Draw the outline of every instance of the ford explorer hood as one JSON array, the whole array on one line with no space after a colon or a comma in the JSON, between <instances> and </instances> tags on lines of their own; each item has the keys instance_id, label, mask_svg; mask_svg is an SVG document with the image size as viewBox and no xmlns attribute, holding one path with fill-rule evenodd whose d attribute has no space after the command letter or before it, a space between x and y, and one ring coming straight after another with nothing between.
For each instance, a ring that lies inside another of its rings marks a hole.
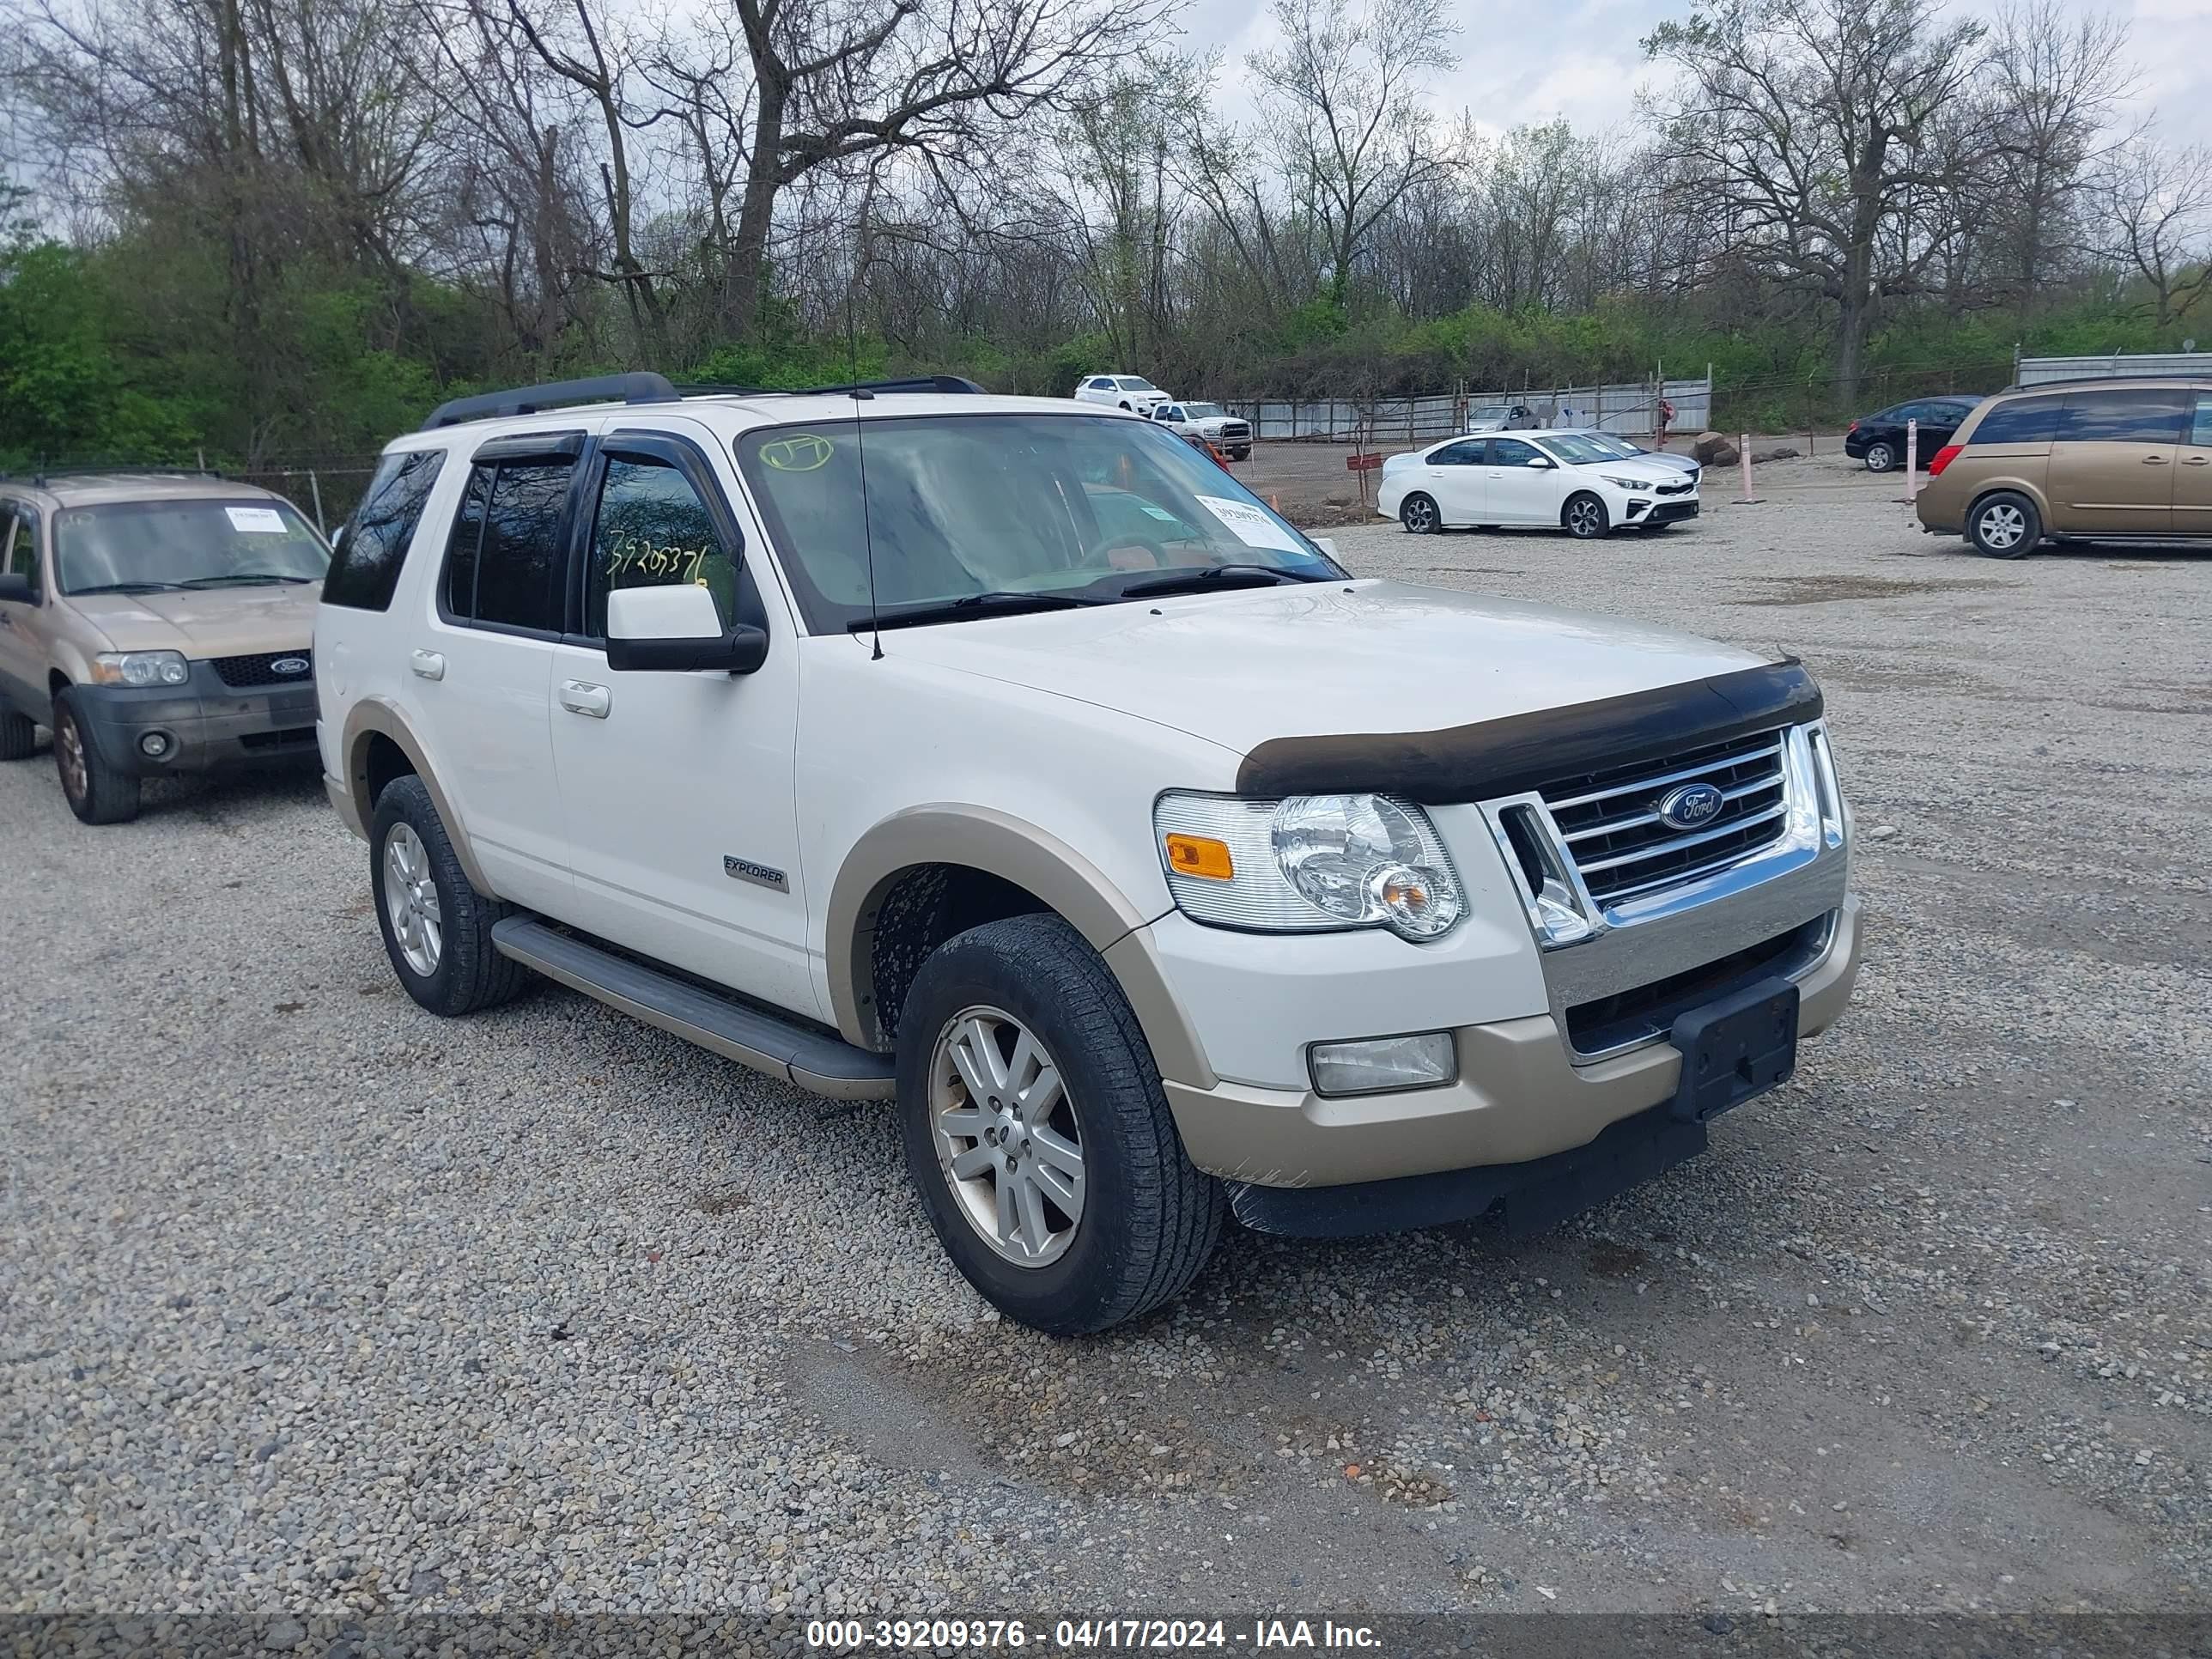
<instances>
[{"instance_id":1,"label":"ford explorer hood","mask_svg":"<svg viewBox=\"0 0 2212 1659\"><path fill-rule=\"evenodd\" d=\"M176 650L193 659L305 649L310 643L321 586L319 582L182 591L70 596L65 602L101 633L116 651Z\"/></svg>"},{"instance_id":2,"label":"ford explorer hood","mask_svg":"<svg viewBox=\"0 0 2212 1659\"><path fill-rule=\"evenodd\" d=\"M885 652L1123 711L1246 753L1267 738L1344 733L1431 731L1676 684L1759 665L1767 659L1741 649L1626 619L1581 614L1525 602L1389 581L1364 580L1233 591L886 632Z\"/></svg>"}]
</instances>

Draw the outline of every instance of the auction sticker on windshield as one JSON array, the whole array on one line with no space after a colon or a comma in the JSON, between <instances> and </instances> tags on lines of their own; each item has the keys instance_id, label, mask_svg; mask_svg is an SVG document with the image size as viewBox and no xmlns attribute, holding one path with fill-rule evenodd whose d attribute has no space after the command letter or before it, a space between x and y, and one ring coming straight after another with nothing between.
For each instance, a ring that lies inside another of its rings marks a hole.
<instances>
[{"instance_id":1,"label":"auction sticker on windshield","mask_svg":"<svg viewBox=\"0 0 2212 1659\"><path fill-rule=\"evenodd\" d=\"M288 533L287 527L280 513L271 508L229 507L225 509L234 531L243 533Z\"/></svg>"},{"instance_id":2,"label":"auction sticker on windshield","mask_svg":"<svg viewBox=\"0 0 2212 1659\"><path fill-rule=\"evenodd\" d=\"M1307 550L1289 528L1255 505L1228 499L1200 495L1195 499L1247 546L1274 548L1304 554Z\"/></svg>"}]
</instances>

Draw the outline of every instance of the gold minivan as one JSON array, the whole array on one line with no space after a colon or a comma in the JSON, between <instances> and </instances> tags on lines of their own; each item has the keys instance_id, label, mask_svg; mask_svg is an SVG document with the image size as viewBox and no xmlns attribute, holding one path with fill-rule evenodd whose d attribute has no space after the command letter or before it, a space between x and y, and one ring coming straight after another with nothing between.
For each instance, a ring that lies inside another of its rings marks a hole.
<instances>
[{"instance_id":1,"label":"gold minivan","mask_svg":"<svg viewBox=\"0 0 2212 1659\"><path fill-rule=\"evenodd\" d=\"M2184 377L2142 377L2052 382L2002 392L1985 400L1929 464L1929 478L1916 499L1916 514L1925 532L1962 535L1990 557L2020 558L2046 541L2212 542L2212 382Z\"/></svg>"}]
</instances>

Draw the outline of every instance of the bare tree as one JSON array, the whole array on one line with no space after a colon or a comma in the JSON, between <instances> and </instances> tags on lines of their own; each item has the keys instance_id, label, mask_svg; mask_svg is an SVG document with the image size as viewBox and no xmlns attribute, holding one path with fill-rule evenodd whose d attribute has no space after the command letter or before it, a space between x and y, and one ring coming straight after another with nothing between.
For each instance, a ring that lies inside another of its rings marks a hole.
<instances>
[{"instance_id":1,"label":"bare tree","mask_svg":"<svg viewBox=\"0 0 2212 1659\"><path fill-rule=\"evenodd\" d=\"M1442 0L1274 0L1271 14L1283 44L1247 59L1259 86L1261 124L1317 224L1326 250L1328 297L1340 307L1346 302L1358 258L1379 222L1406 193L1443 176L1449 161L1420 86L1426 76L1453 65L1455 28L1446 18Z\"/></svg>"},{"instance_id":2,"label":"bare tree","mask_svg":"<svg viewBox=\"0 0 2212 1659\"><path fill-rule=\"evenodd\" d=\"M2115 152L2101 172L2097 188L2112 255L2149 286L2156 323L2163 326L2190 310L2212 287L2212 151L2200 145L2172 150L2146 134Z\"/></svg>"},{"instance_id":3,"label":"bare tree","mask_svg":"<svg viewBox=\"0 0 2212 1659\"><path fill-rule=\"evenodd\" d=\"M725 325L742 338L755 333L779 198L787 188L824 167L899 154L921 167L985 164L992 136L1025 113L1055 104L1157 32L1168 7L1164 0L734 0L755 82L752 131L731 258Z\"/></svg>"},{"instance_id":4,"label":"bare tree","mask_svg":"<svg viewBox=\"0 0 2212 1659\"><path fill-rule=\"evenodd\" d=\"M1975 181L1976 210L1985 240L2002 238L2003 297L2019 301L2036 295L2056 262L2083 252L2078 209L2118 101L2133 88L2135 75L2125 56L2127 23L2117 14L2092 10L2071 20L2057 0L2021 0L2000 11L1991 43L1988 92L1980 115L1996 138L1989 166Z\"/></svg>"},{"instance_id":5,"label":"bare tree","mask_svg":"<svg viewBox=\"0 0 2212 1659\"><path fill-rule=\"evenodd\" d=\"M1976 157L1955 146L1936 144L1938 118L1960 98L1983 62L1983 25L1971 20L1946 24L1928 0L1700 0L1690 20L1664 24L1644 42L1650 56L1674 63L1685 76L1671 129L1692 169L1699 207L1723 215L1739 256L1770 280L1809 288L1837 307L1836 378L1839 399L1853 402L1870 325L1883 299L1921 291L1928 269L1958 228L1944 210Z\"/></svg>"}]
</instances>

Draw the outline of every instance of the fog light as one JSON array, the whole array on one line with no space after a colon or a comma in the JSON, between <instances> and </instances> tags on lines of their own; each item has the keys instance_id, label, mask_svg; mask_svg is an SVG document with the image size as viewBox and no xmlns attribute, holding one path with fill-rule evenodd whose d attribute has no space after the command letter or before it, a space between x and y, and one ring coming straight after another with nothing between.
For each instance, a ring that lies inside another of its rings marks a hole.
<instances>
[{"instance_id":1,"label":"fog light","mask_svg":"<svg viewBox=\"0 0 2212 1659\"><path fill-rule=\"evenodd\" d=\"M161 760L167 757L173 746L173 739L167 733L157 730L143 733L139 741L139 746L143 754L151 759Z\"/></svg>"},{"instance_id":2,"label":"fog light","mask_svg":"<svg viewBox=\"0 0 2212 1659\"><path fill-rule=\"evenodd\" d=\"M1450 1032L1440 1032L1313 1044L1309 1050L1310 1072L1316 1091L1327 1097L1366 1094L1437 1086L1453 1082L1456 1077L1455 1048Z\"/></svg>"}]
</instances>

